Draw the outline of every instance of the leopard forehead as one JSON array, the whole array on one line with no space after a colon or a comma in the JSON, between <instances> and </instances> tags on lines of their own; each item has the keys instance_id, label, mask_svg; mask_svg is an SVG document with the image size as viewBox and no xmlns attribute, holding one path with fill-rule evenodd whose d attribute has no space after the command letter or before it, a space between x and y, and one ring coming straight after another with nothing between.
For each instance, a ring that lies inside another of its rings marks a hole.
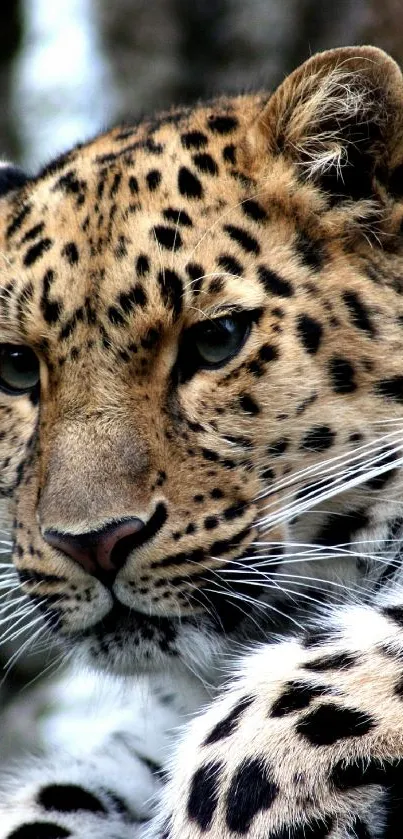
<instances>
[{"instance_id":1,"label":"leopard forehead","mask_svg":"<svg viewBox=\"0 0 403 839\"><path fill-rule=\"evenodd\" d=\"M260 102L256 97L246 101L245 113L239 112L240 103L223 102L214 109L201 109L192 114L171 114L153 123L114 131L73 152L45 169L12 209L6 233L8 259L12 269L9 282L5 283L4 305L24 319L31 341L47 338L54 341L55 351L62 357L60 342L69 341L84 319L91 326L97 317L104 345L108 342L110 329L115 332L115 342L119 345L116 329L137 318L146 341L150 327L160 329L184 316L187 323L213 315L217 306L234 305L260 306L266 298L264 263L256 272L267 213L257 194L257 186L236 167L237 145ZM272 258L300 233L291 217L271 237ZM14 338L9 316L10 340Z\"/></svg>"},{"instance_id":2,"label":"leopard forehead","mask_svg":"<svg viewBox=\"0 0 403 839\"><path fill-rule=\"evenodd\" d=\"M277 357L285 305L294 307L294 284L305 285L308 294L313 275L323 264L325 253L322 224L311 208L321 206L320 194L308 186L298 185L294 167L284 159L272 159L269 179L264 191L245 165L245 134L266 100L257 96L218 101L210 107L175 113L135 127L120 127L55 161L12 200L5 233L7 267L0 304L3 310L2 341L30 344L45 362L49 388L62 378L65 398L71 369L81 367L94 382L114 370L118 378L141 378L154 360L156 347L162 347L169 361L183 330L202 320L208 320L234 309L264 311L270 317L265 330L273 339L255 364L255 375L261 375L266 361ZM72 379L76 397L80 386L73 369Z\"/></svg>"}]
</instances>

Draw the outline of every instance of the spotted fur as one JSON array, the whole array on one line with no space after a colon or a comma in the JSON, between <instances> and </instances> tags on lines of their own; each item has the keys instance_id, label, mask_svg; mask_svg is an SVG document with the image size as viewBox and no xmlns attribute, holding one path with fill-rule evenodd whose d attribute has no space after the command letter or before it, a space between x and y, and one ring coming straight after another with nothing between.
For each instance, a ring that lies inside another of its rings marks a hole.
<instances>
[{"instance_id":1,"label":"spotted fur","mask_svg":"<svg viewBox=\"0 0 403 839\"><path fill-rule=\"evenodd\" d=\"M166 673L180 691L190 670L204 702L206 685L213 699L209 711L197 714L179 749L150 836L178 839L247 835L253 839L397 837L401 816L402 698L401 481L403 302L403 81L397 65L378 49L364 47L335 50L316 56L288 77L276 92L219 99L190 110L175 110L132 126L120 126L56 159L33 179L5 166L1 201L0 394L0 457L5 526L12 528L13 558L26 599L67 647L98 666L122 675ZM119 785L113 796L62 771L57 783L39 782L28 806L9 798L13 839L92 835L122 838L142 831L133 815L119 815ZM40 384L20 396L3 387L9 346L33 349L40 366ZM236 325L240 338L225 361L212 365L201 360L198 343L207 326L225 319ZM240 666L233 664L229 689L222 690L228 663L247 642L252 650ZM274 645L279 630L289 639Z\"/></svg>"}]
</instances>

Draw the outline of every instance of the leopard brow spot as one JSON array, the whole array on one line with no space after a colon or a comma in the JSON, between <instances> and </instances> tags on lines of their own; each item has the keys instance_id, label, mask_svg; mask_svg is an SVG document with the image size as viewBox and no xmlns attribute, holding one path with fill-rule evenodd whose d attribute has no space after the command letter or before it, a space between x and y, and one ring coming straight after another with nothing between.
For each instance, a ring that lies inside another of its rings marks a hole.
<instances>
[{"instance_id":1,"label":"leopard brow spot","mask_svg":"<svg viewBox=\"0 0 403 839\"><path fill-rule=\"evenodd\" d=\"M297 236L296 245L303 262L310 268L316 271L320 270L322 268L324 261L323 245L312 240L307 233L301 232Z\"/></svg>"},{"instance_id":2,"label":"leopard brow spot","mask_svg":"<svg viewBox=\"0 0 403 839\"><path fill-rule=\"evenodd\" d=\"M189 149L198 149L202 148L207 145L208 141L207 135L202 132L198 131L191 131L181 135L181 141L184 148Z\"/></svg>"},{"instance_id":3,"label":"leopard brow spot","mask_svg":"<svg viewBox=\"0 0 403 839\"><path fill-rule=\"evenodd\" d=\"M203 189L200 180L192 172L188 167L182 166L179 171L178 178L178 187L180 194L188 198L201 199L203 195Z\"/></svg>"},{"instance_id":4,"label":"leopard brow spot","mask_svg":"<svg viewBox=\"0 0 403 839\"><path fill-rule=\"evenodd\" d=\"M177 209L170 207L167 208L162 211L163 218L177 225L182 225L187 227L191 227L193 223L191 219L186 211L182 209Z\"/></svg>"},{"instance_id":5,"label":"leopard brow spot","mask_svg":"<svg viewBox=\"0 0 403 839\"><path fill-rule=\"evenodd\" d=\"M118 301L119 305L125 314L129 314L137 306L144 308L147 302L147 296L142 286L138 283L131 288L126 292L121 292L118 297Z\"/></svg>"},{"instance_id":6,"label":"leopard brow spot","mask_svg":"<svg viewBox=\"0 0 403 839\"><path fill-rule=\"evenodd\" d=\"M29 229L24 235L21 240L21 244L28 242L26 241L31 241L38 237L44 230L44 222L40 222Z\"/></svg>"},{"instance_id":7,"label":"leopard brow spot","mask_svg":"<svg viewBox=\"0 0 403 839\"><path fill-rule=\"evenodd\" d=\"M169 269L164 270L159 272L157 279L161 294L162 299L165 305L173 310L175 317L178 317L182 310L183 306L183 283L177 273Z\"/></svg>"},{"instance_id":8,"label":"leopard brow spot","mask_svg":"<svg viewBox=\"0 0 403 839\"><path fill-rule=\"evenodd\" d=\"M128 182L130 191L133 195L137 195L139 191L139 187L137 178L133 175L131 175Z\"/></svg>"},{"instance_id":9,"label":"leopard brow spot","mask_svg":"<svg viewBox=\"0 0 403 839\"><path fill-rule=\"evenodd\" d=\"M150 270L150 262L148 257L144 254L140 254L136 260L136 272L139 277L142 277L148 274Z\"/></svg>"},{"instance_id":10,"label":"leopard brow spot","mask_svg":"<svg viewBox=\"0 0 403 839\"><path fill-rule=\"evenodd\" d=\"M256 238L254 237L244 229L231 224L225 224L223 229L233 241L234 241L247 253L253 253L258 256L260 252L260 246Z\"/></svg>"},{"instance_id":11,"label":"leopard brow spot","mask_svg":"<svg viewBox=\"0 0 403 839\"><path fill-rule=\"evenodd\" d=\"M290 297L294 295L294 290L291 282L285 278L282 277L276 272L264 265L260 265L257 270L259 279L266 291L276 296L283 297Z\"/></svg>"},{"instance_id":12,"label":"leopard brow spot","mask_svg":"<svg viewBox=\"0 0 403 839\"><path fill-rule=\"evenodd\" d=\"M6 230L6 238L8 239L12 238L15 233L21 228L25 221L33 210L32 204L25 204L13 218Z\"/></svg>"},{"instance_id":13,"label":"leopard brow spot","mask_svg":"<svg viewBox=\"0 0 403 839\"><path fill-rule=\"evenodd\" d=\"M150 192L155 192L160 185L162 178L161 172L157 169L153 169L148 172L146 176L146 181Z\"/></svg>"},{"instance_id":14,"label":"leopard brow spot","mask_svg":"<svg viewBox=\"0 0 403 839\"><path fill-rule=\"evenodd\" d=\"M352 321L355 326L371 337L375 337L376 331L368 310L358 292L351 290L347 290L342 293L342 298L349 312Z\"/></svg>"},{"instance_id":15,"label":"leopard brow spot","mask_svg":"<svg viewBox=\"0 0 403 839\"><path fill-rule=\"evenodd\" d=\"M215 176L219 172L217 164L211 155L206 153L201 153L193 155L192 160L197 169L201 172L207 174Z\"/></svg>"},{"instance_id":16,"label":"leopard brow spot","mask_svg":"<svg viewBox=\"0 0 403 839\"><path fill-rule=\"evenodd\" d=\"M48 251L49 251L53 244L52 240L48 238L45 238L40 240L35 244L30 247L24 255L23 262L26 267L30 267L41 258Z\"/></svg>"},{"instance_id":17,"label":"leopard brow spot","mask_svg":"<svg viewBox=\"0 0 403 839\"><path fill-rule=\"evenodd\" d=\"M309 451L318 452L324 451L332 446L336 436L336 434L328 425L317 425L306 431L300 445L300 449L305 449Z\"/></svg>"},{"instance_id":18,"label":"leopard brow spot","mask_svg":"<svg viewBox=\"0 0 403 839\"><path fill-rule=\"evenodd\" d=\"M242 202L241 207L242 212L250 219L256 222L265 221L268 219L267 213L263 206L257 201L253 199L248 199Z\"/></svg>"},{"instance_id":19,"label":"leopard brow spot","mask_svg":"<svg viewBox=\"0 0 403 839\"><path fill-rule=\"evenodd\" d=\"M157 225L153 227L151 232L159 244L164 248L172 251L176 251L182 247L182 238L177 228L161 225Z\"/></svg>"},{"instance_id":20,"label":"leopard brow spot","mask_svg":"<svg viewBox=\"0 0 403 839\"><path fill-rule=\"evenodd\" d=\"M77 264L79 260L79 252L77 246L74 242L69 242L62 248L61 254L71 266Z\"/></svg>"},{"instance_id":21,"label":"leopard brow spot","mask_svg":"<svg viewBox=\"0 0 403 839\"><path fill-rule=\"evenodd\" d=\"M222 134L224 135L230 133L235 130L238 126L238 121L235 116L217 115L211 114L208 119L208 127L213 133Z\"/></svg>"},{"instance_id":22,"label":"leopard brow spot","mask_svg":"<svg viewBox=\"0 0 403 839\"><path fill-rule=\"evenodd\" d=\"M240 262L234 257L229 254L221 254L217 259L217 263L219 267L229 274L233 274L238 276L242 276L243 272L243 268Z\"/></svg>"},{"instance_id":23,"label":"leopard brow spot","mask_svg":"<svg viewBox=\"0 0 403 839\"><path fill-rule=\"evenodd\" d=\"M237 702L228 714L215 725L205 740L203 745L208 745L226 738L235 731L240 722L245 711L254 703L254 696L246 696L237 701Z\"/></svg>"},{"instance_id":24,"label":"leopard brow spot","mask_svg":"<svg viewBox=\"0 0 403 839\"><path fill-rule=\"evenodd\" d=\"M305 349L308 353L313 355L317 353L320 346L323 332L323 328L321 324L318 320L307 314L301 314L297 320L297 333Z\"/></svg>"},{"instance_id":25,"label":"leopard brow spot","mask_svg":"<svg viewBox=\"0 0 403 839\"><path fill-rule=\"evenodd\" d=\"M113 181L110 188L109 195L110 199L114 198L118 192L120 187L122 177L121 173L116 172L114 176Z\"/></svg>"},{"instance_id":26,"label":"leopard brow spot","mask_svg":"<svg viewBox=\"0 0 403 839\"><path fill-rule=\"evenodd\" d=\"M342 394L346 394L354 392L357 388L354 368L351 362L347 359L341 356L334 356L330 359L328 368L332 387L335 393Z\"/></svg>"},{"instance_id":27,"label":"leopard brow spot","mask_svg":"<svg viewBox=\"0 0 403 839\"><path fill-rule=\"evenodd\" d=\"M234 145L235 144L229 144L224 147L222 154L224 162L234 165L236 161L236 149Z\"/></svg>"}]
</instances>

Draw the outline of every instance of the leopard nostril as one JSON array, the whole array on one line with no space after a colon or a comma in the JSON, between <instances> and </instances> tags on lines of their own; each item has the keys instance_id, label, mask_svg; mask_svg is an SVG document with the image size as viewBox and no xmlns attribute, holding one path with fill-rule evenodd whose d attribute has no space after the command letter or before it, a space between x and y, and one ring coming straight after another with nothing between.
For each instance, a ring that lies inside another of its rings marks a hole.
<instances>
[{"instance_id":1,"label":"leopard nostril","mask_svg":"<svg viewBox=\"0 0 403 839\"><path fill-rule=\"evenodd\" d=\"M86 572L110 584L115 578L118 572L122 568L139 537L145 526L144 522L139 518L133 517L123 521L111 523L99 530L89 531L77 535L53 529L44 530L43 537L47 543L65 554L83 567Z\"/></svg>"}]
</instances>

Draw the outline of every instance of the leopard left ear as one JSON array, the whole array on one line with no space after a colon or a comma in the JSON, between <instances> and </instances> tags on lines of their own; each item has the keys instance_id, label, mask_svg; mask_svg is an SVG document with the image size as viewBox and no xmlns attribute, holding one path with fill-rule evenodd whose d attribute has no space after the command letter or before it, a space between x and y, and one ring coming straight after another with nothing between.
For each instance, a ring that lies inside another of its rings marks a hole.
<instances>
[{"instance_id":1,"label":"leopard left ear","mask_svg":"<svg viewBox=\"0 0 403 839\"><path fill-rule=\"evenodd\" d=\"M10 192L18 189L28 181L28 177L21 168L13 164L6 162L0 162L0 198Z\"/></svg>"},{"instance_id":2,"label":"leopard left ear","mask_svg":"<svg viewBox=\"0 0 403 839\"><path fill-rule=\"evenodd\" d=\"M316 55L292 73L275 92L249 131L244 150L251 169L261 169L268 152L277 156L281 154L295 163L300 177L314 183L335 200L357 200L374 197L384 185L392 191L398 186L403 194L403 78L397 64L383 51L373 47L364 46L335 49Z\"/></svg>"}]
</instances>

